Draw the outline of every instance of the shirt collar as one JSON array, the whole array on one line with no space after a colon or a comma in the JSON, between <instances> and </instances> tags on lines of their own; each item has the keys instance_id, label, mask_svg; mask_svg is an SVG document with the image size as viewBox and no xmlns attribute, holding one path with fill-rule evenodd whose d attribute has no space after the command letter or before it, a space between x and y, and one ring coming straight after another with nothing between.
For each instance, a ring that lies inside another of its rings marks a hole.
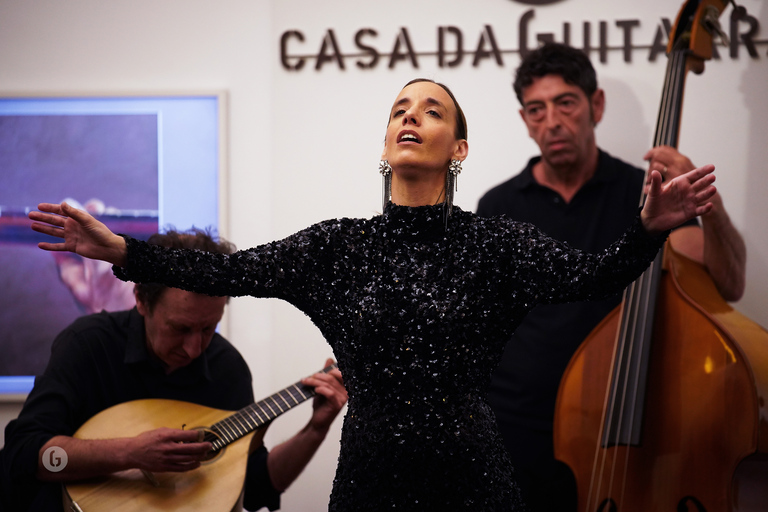
<instances>
[{"instance_id":1,"label":"shirt collar","mask_svg":"<svg viewBox=\"0 0 768 512\"><path fill-rule=\"evenodd\" d=\"M611 165L605 165L607 153L598 148L598 156L597 169L591 179L583 186L587 186L591 183L610 182L616 179L615 169ZM536 156L531 158L526 166L520 175L519 179L515 181L515 186L521 190L531 187L540 186L533 176L532 171L534 166L541 160L541 156Z\"/></svg>"}]
</instances>

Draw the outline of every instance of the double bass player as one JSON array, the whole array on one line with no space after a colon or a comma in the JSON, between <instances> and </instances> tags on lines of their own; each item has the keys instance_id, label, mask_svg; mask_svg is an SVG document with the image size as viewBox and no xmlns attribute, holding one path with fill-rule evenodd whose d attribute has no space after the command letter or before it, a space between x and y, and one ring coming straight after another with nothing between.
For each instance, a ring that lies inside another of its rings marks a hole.
<instances>
[{"instance_id":1,"label":"double bass player","mask_svg":"<svg viewBox=\"0 0 768 512\"><path fill-rule=\"evenodd\" d=\"M482 216L506 215L514 219L533 223L549 235L587 251L600 251L624 231L636 213L644 182L644 171L613 157L596 144L595 127L601 121L606 104L605 92L597 86L596 72L583 51L550 42L527 55L516 71L514 89L521 105L520 114L531 136L540 148L541 154L531 159L521 173L488 191L480 200L476 213ZM568 467L554 458L552 437L555 402L561 377L573 353L590 332L622 299L618 295L605 301L541 306L528 315L507 345L501 364L493 376L489 397L515 468L524 499L533 511L576 510L576 485ZM738 301L744 292L746 251L744 241L731 222L718 193L713 199L714 208L700 219L700 225L694 221L673 231L669 239L674 250L705 265L725 300ZM695 167L689 159L670 146L653 147L644 157L650 169L660 171L665 179L671 179Z\"/></svg>"}]
</instances>

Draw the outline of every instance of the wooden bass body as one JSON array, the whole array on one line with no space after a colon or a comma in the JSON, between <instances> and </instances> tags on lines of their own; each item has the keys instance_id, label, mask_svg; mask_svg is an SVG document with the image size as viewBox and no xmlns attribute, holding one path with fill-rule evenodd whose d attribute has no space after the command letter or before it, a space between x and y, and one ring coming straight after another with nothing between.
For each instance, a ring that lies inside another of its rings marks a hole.
<instances>
[{"instance_id":1,"label":"wooden bass body","mask_svg":"<svg viewBox=\"0 0 768 512\"><path fill-rule=\"evenodd\" d=\"M638 445L604 444L602 433L606 399L621 309L617 308L598 325L575 353L560 385L556 409L554 440L555 456L570 466L578 482L578 511L663 511L705 511L752 510L751 503L768 504L768 331L739 313L720 297L704 267L676 253L667 245L665 252L665 272L661 282L649 365L644 417L623 419L623 421L642 421L642 434Z\"/></svg>"}]
</instances>

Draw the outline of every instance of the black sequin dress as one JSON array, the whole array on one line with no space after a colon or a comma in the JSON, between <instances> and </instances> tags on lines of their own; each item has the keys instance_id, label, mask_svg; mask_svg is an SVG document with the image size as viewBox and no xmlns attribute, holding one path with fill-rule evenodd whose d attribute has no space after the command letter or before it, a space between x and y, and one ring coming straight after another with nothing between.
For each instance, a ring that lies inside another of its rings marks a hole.
<instances>
[{"instance_id":1,"label":"black sequin dress","mask_svg":"<svg viewBox=\"0 0 768 512\"><path fill-rule=\"evenodd\" d=\"M442 206L406 207L389 204L384 214L370 219L340 219L321 222L282 240L226 256L193 251L165 250L129 239L127 267L114 269L118 277L139 282L160 281L179 288L216 295L276 297L290 302L309 316L332 347L349 393L348 411L344 421L339 462L330 502L331 511L405 510L410 511L508 511L520 508L513 472L485 397L492 370L497 366L504 344L525 314L537 303L575 300L615 293L634 280L654 257L665 237L649 237L638 223L603 254L584 254L546 236L530 225L498 218L482 218L454 207L446 232Z\"/></svg>"}]
</instances>

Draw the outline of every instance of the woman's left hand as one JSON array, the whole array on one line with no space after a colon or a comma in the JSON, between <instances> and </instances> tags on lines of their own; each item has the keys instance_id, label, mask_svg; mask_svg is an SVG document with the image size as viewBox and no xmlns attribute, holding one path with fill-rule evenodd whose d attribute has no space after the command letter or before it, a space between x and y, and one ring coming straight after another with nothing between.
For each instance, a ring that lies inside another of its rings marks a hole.
<instances>
[{"instance_id":1,"label":"woman's left hand","mask_svg":"<svg viewBox=\"0 0 768 512\"><path fill-rule=\"evenodd\" d=\"M710 200L716 192L716 188L712 184L715 180L713 165L705 165L663 183L661 174L655 170L651 171L650 178L650 184L644 206L641 212L641 219L644 227L650 234L657 234L673 228L695 217L709 212L712 207Z\"/></svg>"}]
</instances>

